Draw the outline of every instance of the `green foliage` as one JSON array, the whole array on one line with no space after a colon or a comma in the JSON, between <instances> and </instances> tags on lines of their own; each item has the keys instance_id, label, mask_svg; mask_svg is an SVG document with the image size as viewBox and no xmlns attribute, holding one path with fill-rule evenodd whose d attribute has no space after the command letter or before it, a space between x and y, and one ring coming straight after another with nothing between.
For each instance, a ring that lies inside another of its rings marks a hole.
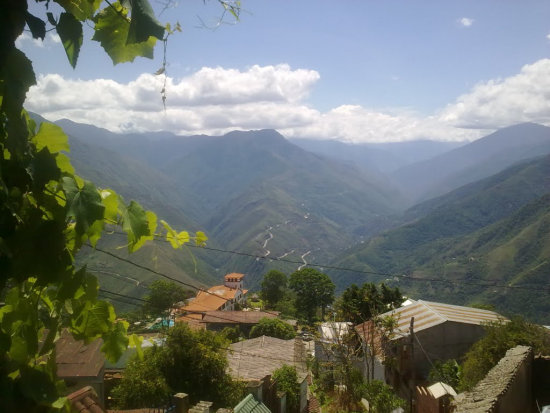
<instances>
[{"instance_id":1,"label":"green foliage","mask_svg":"<svg viewBox=\"0 0 550 413\"><path fill-rule=\"evenodd\" d=\"M162 39L163 31L148 16L150 9L147 0L131 0L136 20L125 19L126 9L119 5L108 5L105 10L96 14L102 1L96 0L56 0L63 10L57 19L50 11L43 18L30 15L26 0L0 3L0 183L0 291L6 304L0 309L0 398L5 411L30 411L69 408L65 398L59 396L64 387L55 376L55 343L62 328L66 328L76 339L88 341L101 337L104 343L102 349L109 360L116 360L128 346L127 323L117 321L112 304L97 299L98 287L97 279L75 265L74 258L84 244L94 247L101 237L106 226L117 226L126 232L129 252L135 251L156 234L156 216L135 202L127 203L112 190L102 190L76 175L65 152L69 151L67 136L58 126L44 122L39 129L23 108L26 93L36 81L32 63L14 44L27 24L33 37L43 39L46 31L46 21L57 29L71 66L76 65L82 42L82 22L91 19L96 21L96 34L103 40L107 52L117 61L130 60L139 55L152 55L148 48L155 42L151 38L146 41L146 48L139 42L147 33ZM192 238L201 245L205 239L202 233ZM108 42L115 36L121 43ZM131 37L127 26L134 26ZM129 38L121 39L126 32Z\"/></svg>"},{"instance_id":2,"label":"green foliage","mask_svg":"<svg viewBox=\"0 0 550 413\"><path fill-rule=\"evenodd\" d=\"M160 407L166 405L169 398L173 393L162 374L160 369L163 361L163 349L159 347L155 346L145 350L143 358L135 357L128 364L124 372L123 380L112 390L111 395L114 405L119 408Z\"/></svg>"},{"instance_id":3,"label":"green foliage","mask_svg":"<svg viewBox=\"0 0 550 413\"><path fill-rule=\"evenodd\" d=\"M293 327L287 323L282 320L274 318L269 318L265 317L260 320L258 324L251 329L250 334L250 338L253 338L263 336L263 335L283 339L291 339L295 337L295 332Z\"/></svg>"},{"instance_id":4,"label":"green foliage","mask_svg":"<svg viewBox=\"0 0 550 413\"><path fill-rule=\"evenodd\" d=\"M460 391L470 389L486 375L491 368L495 366L498 362L505 354L507 350L518 345L524 345L531 346L536 354L542 354L546 355L550 354L550 335L544 327L530 323L521 318L517 317L508 322L498 323L491 323L486 326L486 333L484 337L474 344L470 350L465 356L462 366L462 376L459 387Z\"/></svg>"},{"instance_id":5,"label":"green foliage","mask_svg":"<svg viewBox=\"0 0 550 413\"><path fill-rule=\"evenodd\" d=\"M226 339L232 343L235 343L239 341L244 337L238 325L235 327L224 327L220 334L226 338Z\"/></svg>"},{"instance_id":6,"label":"green foliage","mask_svg":"<svg viewBox=\"0 0 550 413\"><path fill-rule=\"evenodd\" d=\"M261 295L262 299L266 301L269 308L274 308L283 298L285 294L287 287L288 280L286 275L282 272L275 270L271 270L264 275L261 285Z\"/></svg>"},{"instance_id":7,"label":"green foliage","mask_svg":"<svg viewBox=\"0 0 550 413\"><path fill-rule=\"evenodd\" d=\"M156 317L161 316L167 316L168 310L176 303L194 296L193 291L186 289L179 285L169 281L163 280L155 280L149 287L150 292L146 297L145 312L150 314Z\"/></svg>"},{"instance_id":8,"label":"green foliage","mask_svg":"<svg viewBox=\"0 0 550 413\"><path fill-rule=\"evenodd\" d=\"M442 382L447 384L456 389L458 388L462 375L462 368L454 358L446 361L435 360L432 368L429 373L429 380L432 382Z\"/></svg>"},{"instance_id":9,"label":"green foliage","mask_svg":"<svg viewBox=\"0 0 550 413\"><path fill-rule=\"evenodd\" d=\"M398 288L393 289L382 283L379 290L375 283L366 283L359 287L354 284L348 287L339 298L336 303L336 307L340 319L344 321L349 321L355 324L359 324L366 321L379 314L383 313L400 306L404 300L402 295Z\"/></svg>"},{"instance_id":10,"label":"green foliage","mask_svg":"<svg viewBox=\"0 0 550 413\"><path fill-rule=\"evenodd\" d=\"M228 343L223 336L209 331L193 331L185 324L178 324L167 332L165 345L144 352L143 359L135 358L120 384L114 391L117 399L117 406L124 408L147 407L164 402L167 387L170 393L183 392L189 394L192 401L205 400L213 401L218 406L235 406L244 394L244 384L235 381L226 373L227 363L225 349ZM144 398L134 397L137 391L134 387L147 386L149 379L155 384L155 388L150 391L144 390ZM149 377L143 375L143 370L148 373Z\"/></svg>"},{"instance_id":11,"label":"green foliage","mask_svg":"<svg viewBox=\"0 0 550 413\"><path fill-rule=\"evenodd\" d=\"M284 365L273 372L272 379L275 381L278 391L282 391L286 393L287 410L292 413L299 411L300 393L300 385L298 382L298 376L295 366Z\"/></svg>"},{"instance_id":12,"label":"green foliage","mask_svg":"<svg viewBox=\"0 0 550 413\"><path fill-rule=\"evenodd\" d=\"M327 306L333 302L334 298L334 291L335 287L332 281L327 275L312 268L307 268L296 271L290 275L289 287L296 292L296 306L297 314L307 320L308 324L312 324L316 316L317 309L321 309L322 318L324 318L324 312Z\"/></svg>"},{"instance_id":13,"label":"green foliage","mask_svg":"<svg viewBox=\"0 0 550 413\"><path fill-rule=\"evenodd\" d=\"M370 403L372 413L388 413L400 407L405 409L406 402L395 394L392 388L381 381L377 380L373 380L366 384L365 384L363 392L364 396Z\"/></svg>"}]
</instances>

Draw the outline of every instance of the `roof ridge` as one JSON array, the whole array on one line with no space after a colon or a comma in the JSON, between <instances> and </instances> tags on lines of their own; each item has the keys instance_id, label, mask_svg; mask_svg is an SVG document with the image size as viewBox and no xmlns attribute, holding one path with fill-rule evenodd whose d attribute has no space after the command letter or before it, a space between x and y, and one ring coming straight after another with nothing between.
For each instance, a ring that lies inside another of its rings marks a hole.
<instances>
[{"instance_id":1,"label":"roof ridge","mask_svg":"<svg viewBox=\"0 0 550 413\"><path fill-rule=\"evenodd\" d=\"M449 319L441 314L438 310L434 309L433 307L429 305L431 303L420 299L416 301L421 304L426 308L437 316L444 321L449 321Z\"/></svg>"}]
</instances>

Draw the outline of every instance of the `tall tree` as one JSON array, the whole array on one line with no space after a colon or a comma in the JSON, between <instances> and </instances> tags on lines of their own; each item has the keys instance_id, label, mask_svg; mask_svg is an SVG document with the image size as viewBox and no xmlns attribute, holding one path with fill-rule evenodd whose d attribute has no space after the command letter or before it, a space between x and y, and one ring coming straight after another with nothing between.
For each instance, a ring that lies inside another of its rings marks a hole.
<instances>
[{"instance_id":1,"label":"tall tree","mask_svg":"<svg viewBox=\"0 0 550 413\"><path fill-rule=\"evenodd\" d=\"M319 271L312 268L304 268L291 274L289 282L289 287L296 292L296 308L298 315L305 319L311 325L316 317L317 310L321 309L321 318L324 319L325 309L329 305L334 301L334 293L335 285L327 275Z\"/></svg>"},{"instance_id":2,"label":"tall tree","mask_svg":"<svg viewBox=\"0 0 550 413\"><path fill-rule=\"evenodd\" d=\"M359 287L354 284L347 288L337 301L336 306L340 319L358 324L371 319L372 317L388 311L401 305L404 299L398 288L391 288L382 283L379 288L373 283L366 283Z\"/></svg>"},{"instance_id":3,"label":"tall tree","mask_svg":"<svg viewBox=\"0 0 550 413\"><path fill-rule=\"evenodd\" d=\"M269 308L274 308L283 298L285 294L287 287L288 280L287 276L283 272L275 270L271 270L264 275L261 285L261 295L262 299L266 301Z\"/></svg>"},{"instance_id":4,"label":"tall tree","mask_svg":"<svg viewBox=\"0 0 550 413\"><path fill-rule=\"evenodd\" d=\"M172 282L163 280L156 280L149 286L150 292L145 298L147 302L145 305L145 311L154 316L167 316L168 311L177 303L193 296L195 294L190 290L186 289Z\"/></svg>"}]
</instances>

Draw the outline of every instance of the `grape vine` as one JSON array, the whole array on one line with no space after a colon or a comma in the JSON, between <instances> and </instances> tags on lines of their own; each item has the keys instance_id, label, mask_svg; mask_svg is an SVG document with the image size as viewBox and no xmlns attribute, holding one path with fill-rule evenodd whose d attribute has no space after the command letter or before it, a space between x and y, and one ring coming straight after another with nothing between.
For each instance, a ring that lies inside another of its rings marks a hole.
<instances>
[{"instance_id":1,"label":"grape vine","mask_svg":"<svg viewBox=\"0 0 550 413\"><path fill-rule=\"evenodd\" d=\"M0 4L0 301L4 303L0 308L0 398L3 411L30 411L71 410L63 392L63 383L56 378L55 345L62 329L67 329L75 339L88 341L103 338L102 350L108 359L116 360L129 345L139 344L139 337L127 336L127 322L116 320L113 305L98 299L98 280L75 264L75 255L84 244L95 246L107 226L119 226L127 235L128 250L133 253L154 236L157 230L157 217L153 212L144 210L135 200L127 203L113 190L100 188L76 175L67 154L70 150L67 137L59 126L45 122L38 126L23 108L26 94L36 81L32 63L14 43L27 26L35 39L44 39L48 25L58 33L71 66L76 66L83 41L82 24L90 22L95 26L92 40L98 41L115 64L133 61L137 56L152 57L156 40L165 40L166 29L156 19L148 0L125 0L113 3L101 0L55 0L62 11L56 16L49 10L50 0L36 0L44 6L44 16L34 16L28 10L27 0L3 0ZM177 231L161 220L166 239L176 249L189 242L203 245L207 239L203 232L197 232L193 237L185 231Z\"/></svg>"}]
</instances>

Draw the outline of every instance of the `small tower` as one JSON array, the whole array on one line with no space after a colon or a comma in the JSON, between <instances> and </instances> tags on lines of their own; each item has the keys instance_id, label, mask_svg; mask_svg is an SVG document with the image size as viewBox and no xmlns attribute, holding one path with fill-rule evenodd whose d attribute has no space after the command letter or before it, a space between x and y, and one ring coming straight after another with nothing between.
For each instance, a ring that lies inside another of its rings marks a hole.
<instances>
[{"instance_id":1,"label":"small tower","mask_svg":"<svg viewBox=\"0 0 550 413\"><path fill-rule=\"evenodd\" d=\"M229 288L243 290L244 284L244 280L245 274L237 273L232 273L225 275L224 284L224 285Z\"/></svg>"}]
</instances>

